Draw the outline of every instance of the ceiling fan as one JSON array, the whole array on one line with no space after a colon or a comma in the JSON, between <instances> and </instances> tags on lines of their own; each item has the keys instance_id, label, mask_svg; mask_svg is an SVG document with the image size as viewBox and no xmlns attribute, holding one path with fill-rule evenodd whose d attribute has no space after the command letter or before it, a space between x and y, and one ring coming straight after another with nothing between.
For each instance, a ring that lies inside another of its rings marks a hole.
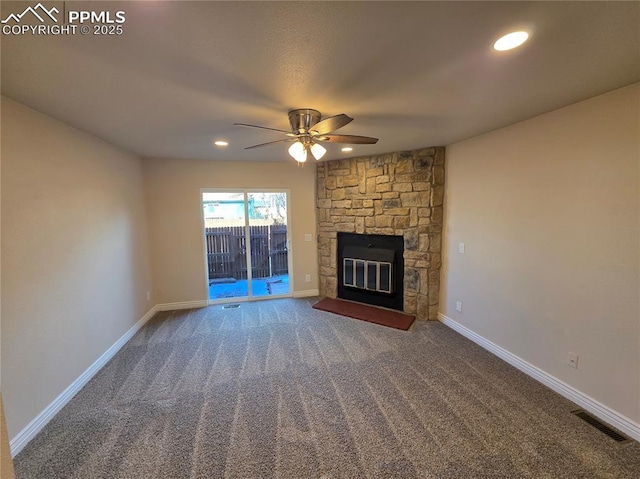
<instances>
[{"instance_id":1,"label":"ceiling fan","mask_svg":"<svg viewBox=\"0 0 640 479\"><path fill-rule=\"evenodd\" d=\"M322 119L320 112L313 109L295 109L288 112L291 131L241 123L235 123L233 125L277 131L285 134L287 138L251 146L244 149L251 149L279 143L292 143L288 150L289 154L300 163L305 163L309 154L316 160L320 160L327 151L321 144L323 142L353 144L374 144L379 140L375 138L362 136L333 134L333 132L345 126L354 119L345 114L341 114Z\"/></svg>"}]
</instances>

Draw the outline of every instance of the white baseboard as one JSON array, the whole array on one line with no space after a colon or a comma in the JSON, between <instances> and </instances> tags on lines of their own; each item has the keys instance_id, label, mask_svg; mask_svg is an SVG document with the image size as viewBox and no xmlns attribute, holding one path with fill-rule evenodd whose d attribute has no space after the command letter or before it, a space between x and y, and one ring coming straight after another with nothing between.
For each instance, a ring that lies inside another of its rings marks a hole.
<instances>
[{"instance_id":1,"label":"white baseboard","mask_svg":"<svg viewBox=\"0 0 640 479\"><path fill-rule=\"evenodd\" d=\"M310 297L319 296L319 289L312 289L310 290L294 291L293 293L293 297L295 298L299 298Z\"/></svg>"},{"instance_id":2,"label":"white baseboard","mask_svg":"<svg viewBox=\"0 0 640 479\"><path fill-rule=\"evenodd\" d=\"M10 441L11 456L15 457L37 434L87 383L133 336L157 311L157 307L153 306L146 314L106 351L87 369L42 411Z\"/></svg>"},{"instance_id":3,"label":"white baseboard","mask_svg":"<svg viewBox=\"0 0 640 479\"><path fill-rule=\"evenodd\" d=\"M640 424L628 418L562 381L474 332L456 321L438 312L438 318L441 322L531 377L542 383L561 395L577 404L620 431L640 442Z\"/></svg>"},{"instance_id":4,"label":"white baseboard","mask_svg":"<svg viewBox=\"0 0 640 479\"><path fill-rule=\"evenodd\" d=\"M194 309L203 308L208 306L208 300L198 300L196 301L192 301L169 303L165 303L156 305L156 311L166 311L186 309Z\"/></svg>"}]
</instances>

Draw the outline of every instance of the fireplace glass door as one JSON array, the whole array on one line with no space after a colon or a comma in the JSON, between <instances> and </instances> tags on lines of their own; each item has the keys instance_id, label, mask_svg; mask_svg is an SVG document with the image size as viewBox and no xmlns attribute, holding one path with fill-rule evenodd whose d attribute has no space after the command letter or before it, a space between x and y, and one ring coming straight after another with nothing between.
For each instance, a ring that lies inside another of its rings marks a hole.
<instances>
[{"instance_id":1,"label":"fireplace glass door","mask_svg":"<svg viewBox=\"0 0 640 479\"><path fill-rule=\"evenodd\" d=\"M388 262L370 261L353 258L343 258L343 282L344 286L378 292L385 293L392 293L392 263Z\"/></svg>"}]
</instances>

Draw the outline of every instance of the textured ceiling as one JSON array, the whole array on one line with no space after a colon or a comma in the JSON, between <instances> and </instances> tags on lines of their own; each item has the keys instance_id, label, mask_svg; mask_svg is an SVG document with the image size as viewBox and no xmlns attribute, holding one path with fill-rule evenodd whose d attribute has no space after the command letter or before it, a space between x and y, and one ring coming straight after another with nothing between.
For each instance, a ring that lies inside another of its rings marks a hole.
<instances>
[{"instance_id":1,"label":"textured ceiling","mask_svg":"<svg viewBox=\"0 0 640 479\"><path fill-rule=\"evenodd\" d=\"M16 100L142 156L226 160L291 161L283 144L245 151L244 147L281 138L278 133L232 126L235 121L288 130L287 111L293 108L315 108L325 116L346 113L356 119L338 133L379 137L377 145L357 145L349 156L356 156L448 144L546 112L640 80L640 2L178 2L146 1L132 2L67 2L66 9L126 11L123 36L72 35L68 36L2 35L2 93ZM523 27L533 32L530 41L516 51L497 53L490 45L500 34ZM2 17L24 9L25 3L2 2ZM345 157L337 145L330 145L326 159ZM212 146L213 139L227 139L231 144L223 149Z\"/></svg>"}]
</instances>

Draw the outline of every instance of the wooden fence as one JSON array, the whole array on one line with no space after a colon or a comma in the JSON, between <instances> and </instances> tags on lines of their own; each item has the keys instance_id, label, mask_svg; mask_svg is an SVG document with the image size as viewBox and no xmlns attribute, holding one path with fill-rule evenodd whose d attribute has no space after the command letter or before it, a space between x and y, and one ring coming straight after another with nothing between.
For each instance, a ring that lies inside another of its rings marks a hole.
<instances>
[{"instance_id":1,"label":"wooden fence","mask_svg":"<svg viewBox=\"0 0 640 479\"><path fill-rule=\"evenodd\" d=\"M241 226L234 226L230 227L217 227L205 228L205 234L207 249L207 259L209 280L225 278L247 279L246 245L245 228ZM286 225L273 225L269 226L249 226L251 249L251 258L252 278L261 278L288 273L287 230Z\"/></svg>"}]
</instances>

